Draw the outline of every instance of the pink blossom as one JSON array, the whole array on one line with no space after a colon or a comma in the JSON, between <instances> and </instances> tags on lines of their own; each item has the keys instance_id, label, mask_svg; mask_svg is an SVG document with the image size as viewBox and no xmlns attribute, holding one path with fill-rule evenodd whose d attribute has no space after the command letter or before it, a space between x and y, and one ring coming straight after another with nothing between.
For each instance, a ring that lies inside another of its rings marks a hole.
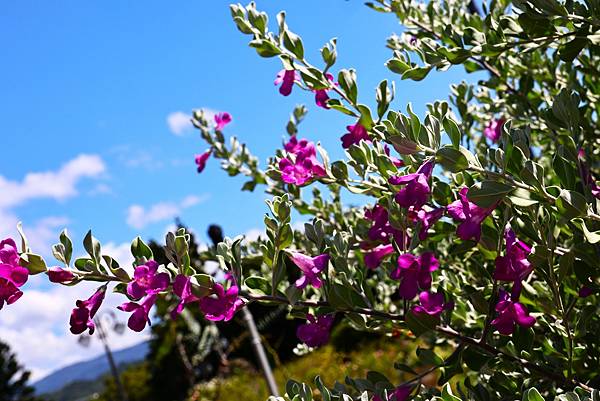
<instances>
[{"instance_id":1,"label":"pink blossom","mask_svg":"<svg viewBox=\"0 0 600 401\"><path fill-rule=\"evenodd\" d=\"M368 238L372 241L380 241L384 243L389 243L393 237L401 246L404 242L404 236L401 231L391 226L389 220L388 211L381 205L377 204L370 210L365 210L365 218L372 221L374 223L368 232Z\"/></svg>"},{"instance_id":2,"label":"pink blossom","mask_svg":"<svg viewBox=\"0 0 600 401\"><path fill-rule=\"evenodd\" d=\"M0 309L2 309L5 303L10 305L18 300L24 293L18 288L22 286L28 281L29 270L19 265L19 255L14 240L8 238L0 242Z\"/></svg>"},{"instance_id":3,"label":"pink blossom","mask_svg":"<svg viewBox=\"0 0 600 401\"><path fill-rule=\"evenodd\" d=\"M157 298L157 293L151 293L142 301L141 305L135 302L127 302L117 307L120 310L127 312L133 312L128 321L128 326L132 331L140 332L144 329L147 323L150 325L149 313Z\"/></svg>"},{"instance_id":4,"label":"pink blossom","mask_svg":"<svg viewBox=\"0 0 600 401\"><path fill-rule=\"evenodd\" d=\"M392 393L388 392L388 397L387 401L403 401L407 400L409 396L412 391L412 387L404 385L406 386L400 386L394 389ZM375 395L373 398L373 401L383 401L379 396Z\"/></svg>"},{"instance_id":5,"label":"pink blossom","mask_svg":"<svg viewBox=\"0 0 600 401\"><path fill-rule=\"evenodd\" d=\"M314 143L310 142L305 139L298 140L294 135L288 143L284 145L284 149L288 152L288 156L283 158L279 162L279 168L281 172L282 180L288 184L303 185L318 177L326 176L326 172L323 166L316 158L316 150Z\"/></svg>"},{"instance_id":6,"label":"pink blossom","mask_svg":"<svg viewBox=\"0 0 600 401\"><path fill-rule=\"evenodd\" d=\"M63 283L72 281L76 276L69 270L58 267L52 267L48 269L47 273L50 282L57 283Z\"/></svg>"},{"instance_id":7,"label":"pink blossom","mask_svg":"<svg viewBox=\"0 0 600 401\"><path fill-rule=\"evenodd\" d=\"M405 186L395 195L395 201L401 206L406 208L413 207L416 209L420 209L428 200L431 191L429 185L429 180L433 171L434 163L433 161L427 161L420 166L416 173L409 174L402 176L395 176L388 179L389 183L393 185L401 185Z\"/></svg>"},{"instance_id":8,"label":"pink blossom","mask_svg":"<svg viewBox=\"0 0 600 401\"><path fill-rule=\"evenodd\" d=\"M431 273L439 268L439 262L435 257L432 252L426 252L418 257L408 253L400 255L398 258L397 267L390 275L392 279L401 280L399 291L399 295L404 299L411 299L415 297L420 289L425 290L430 288L432 279Z\"/></svg>"},{"instance_id":9,"label":"pink blossom","mask_svg":"<svg viewBox=\"0 0 600 401\"><path fill-rule=\"evenodd\" d=\"M523 242L517 239L513 229L507 229L505 233L506 251L504 256L498 256L495 261L496 268L493 275L494 279L502 281L514 282L513 295L519 295L521 288L521 282L529 275L533 268L531 263L526 259L531 252L531 248Z\"/></svg>"},{"instance_id":10,"label":"pink blossom","mask_svg":"<svg viewBox=\"0 0 600 401\"><path fill-rule=\"evenodd\" d=\"M226 112L220 112L222 113L217 113L214 117L216 125L215 128L218 131L222 131L222 129L232 121L232 118L230 114Z\"/></svg>"},{"instance_id":11,"label":"pink blossom","mask_svg":"<svg viewBox=\"0 0 600 401\"><path fill-rule=\"evenodd\" d=\"M281 70L277 75L273 85L281 85L279 91L283 96L288 96L292 91L293 85L295 80L300 80L299 74L294 70Z\"/></svg>"},{"instance_id":12,"label":"pink blossom","mask_svg":"<svg viewBox=\"0 0 600 401\"><path fill-rule=\"evenodd\" d=\"M358 122L356 124L347 126L348 133L344 134L341 138L342 142L342 147L346 149L353 145L360 143L361 139L367 142L370 142L370 138L365 127Z\"/></svg>"},{"instance_id":13,"label":"pink blossom","mask_svg":"<svg viewBox=\"0 0 600 401\"><path fill-rule=\"evenodd\" d=\"M207 160L210 156L212 152L212 148L203 153L195 156L195 162L197 166L197 172L200 173L205 169Z\"/></svg>"},{"instance_id":14,"label":"pink blossom","mask_svg":"<svg viewBox=\"0 0 600 401\"><path fill-rule=\"evenodd\" d=\"M314 91L315 93L315 101L317 105L318 106L329 110L329 106L327 105L327 101L329 97L327 93L330 89L319 89ZM326 77L329 81L333 83L334 79L333 75L327 72Z\"/></svg>"},{"instance_id":15,"label":"pink blossom","mask_svg":"<svg viewBox=\"0 0 600 401\"><path fill-rule=\"evenodd\" d=\"M524 305L511 299L508 293L501 289L499 293L499 300L495 308L498 316L490 323L496 328L500 334L509 335L513 333L515 325L516 324L526 328L530 328L535 324L536 320L534 317L530 316Z\"/></svg>"},{"instance_id":16,"label":"pink blossom","mask_svg":"<svg viewBox=\"0 0 600 401\"><path fill-rule=\"evenodd\" d=\"M295 282L295 286L300 289L304 289L309 284L316 288L320 288L322 284L319 274L328 267L329 258L329 254L323 254L313 257L308 256L295 252L291 254L290 259L299 267L303 274L304 275Z\"/></svg>"},{"instance_id":17,"label":"pink blossom","mask_svg":"<svg viewBox=\"0 0 600 401\"><path fill-rule=\"evenodd\" d=\"M433 293L424 291L419 294L419 299L420 305L414 305L411 310L416 314L426 314L432 316L438 317L443 311L451 309L453 307L453 303L446 303L444 297L443 293Z\"/></svg>"},{"instance_id":18,"label":"pink blossom","mask_svg":"<svg viewBox=\"0 0 600 401\"><path fill-rule=\"evenodd\" d=\"M213 288L213 293L216 297L210 296L205 297L200 300L200 308L204 314L207 320L216 321L228 321L232 319L236 311L243 307L244 303L238 296L239 291L238 286L234 284L227 290L224 289L223 285L216 283Z\"/></svg>"},{"instance_id":19,"label":"pink blossom","mask_svg":"<svg viewBox=\"0 0 600 401\"><path fill-rule=\"evenodd\" d=\"M170 282L169 274L165 272L161 273L157 273L158 267L158 263L153 260L149 260L145 264L137 266L134 271L134 277L132 281L127 284L127 293L133 298L138 299L150 293L157 293L164 290L169 286Z\"/></svg>"},{"instance_id":20,"label":"pink blossom","mask_svg":"<svg viewBox=\"0 0 600 401\"><path fill-rule=\"evenodd\" d=\"M380 264L383 259L394 252L394 247L390 244L386 245L380 245L370 251L365 253L364 257L365 265L370 269L376 269Z\"/></svg>"},{"instance_id":21,"label":"pink blossom","mask_svg":"<svg viewBox=\"0 0 600 401\"><path fill-rule=\"evenodd\" d=\"M484 129L484 135L493 142L497 142L501 138L502 130L505 120L501 118L499 119L492 119Z\"/></svg>"},{"instance_id":22,"label":"pink blossom","mask_svg":"<svg viewBox=\"0 0 600 401\"><path fill-rule=\"evenodd\" d=\"M308 322L299 326L296 333L298 338L307 345L311 347L316 347L324 345L329 341L330 331L334 321L334 314L320 316L316 317L308 313L307 318Z\"/></svg>"},{"instance_id":23,"label":"pink blossom","mask_svg":"<svg viewBox=\"0 0 600 401\"><path fill-rule=\"evenodd\" d=\"M385 154L389 157L392 163L395 167L401 167L405 166L405 165L404 161L396 157L390 155L390 149L388 145L386 144L385 143L384 148Z\"/></svg>"},{"instance_id":24,"label":"pink blossom","mask_svg":"<svg viewBox=\"0 0 600 401\"><path fill-rule=\"evenodd\" d=\"M106 290L106 286L102 286L88 299L84 301L80 300L76 300L76 307L72 311L70 319L70 331L74 334L81 334L87 329L89 329L89 334L93 334L95 330L95 326L93 319L104 299Z\"/></svg>"},{"instance_id":25,"label":"pink blossom","mask_svg":"<svg viewBox=\"0 0 600 401\"><path fill-rule=\"evenodd\" d=\"M414 223L421 223L419 234L419 240L423 241L427 238L428 234L428 230L443 216L445 209L443 208L437 208L428 211L421 209L415 214L413 210L409 211L409 216Z\"/></svg>"},{"instance_id":26,"label":"pink blossom","mask_svg":"<svg viewBox=\"0 0 600 401\"><path fill-rule=\"evenodd\" d=\"M496 206L495 204L492 207L486 208L481 207L469 201L467 197L468 191L468 187L463 187L459 192L459 199L447 206L448 213L453 219L461 222L457 229L457 234L460 239L465 240L472 239L479 242L481 235L481 224L485 218L492 213Z\"/></svg>"},{"instance_id":27,"label":"pink blossom","mask_svg":"<svg viewBox=\"0 0 600 401\"><path fill-rule=\"evenodd\" d=\"M182 274L177 275L173 284L173 290L174 294L178 296L180 300L179 304L171 312L171 317L174 319L182 312L186 304L197 302L201 299L192 293L192 289L191 278Z\"/></svg>"},{"instance_id":28,"label":"pink blossom","mask_svg":"<svg viewBox=\"0 0 600 401\"><path fill-rule=\"evenodd\" d=\"M590 170L585 162L585 152L581 147L578 152L578 156L581 172L582 179L585 185L587 185L591 193L595 198L600 199L600 188L597 184L595 179Z\"/></svg>"}]
</instances>

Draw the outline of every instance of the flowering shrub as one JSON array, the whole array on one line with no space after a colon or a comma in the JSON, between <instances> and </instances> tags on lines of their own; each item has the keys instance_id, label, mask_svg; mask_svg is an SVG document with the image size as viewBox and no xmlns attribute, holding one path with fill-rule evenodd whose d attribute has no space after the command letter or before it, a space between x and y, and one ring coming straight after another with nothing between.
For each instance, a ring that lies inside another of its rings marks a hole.
<instances>
[{"instance_id":1,"label":"flowering shrub","mask_svg":"<svg viewBox=\"0 0 600 401\"><path fill-rule=\"evenodd\" d=\"M200 308L209 320L228 320L248 302L285 303L294 315L307 318L296 334L310 348L326 343L335 319L346 319L354 328L417 340L420 373L398 362L399 380L371 371L366 378L347 378L328 388L317 376L315 386L323 400L471 400L520 399L599 400L600 382L600 316L599 312L600 194L593 174L599 163L598 101L600 93L599 57L600 7L593 1L522 0L485 2L481 15L472 1L377 0L368 7L395 16L406 28L402 36L391 36L386 43L393 53L385 65L402 79L423 80L433 68L442 71L460 64L468 74L479 70L489 76L476 86L462 83L451 86L450 103L439 101L429 105L425 117L416 116L409 104L405 113L391 108L395 85L384 80L378 85L371 108L364 92L359 100L356 70L333 71L337 57L335 38L321 49L323 68L306 61L302 39L288 28L283 12L277 16L277 32L270 31L267 15L254 6L231 5L232 18L241 32L251 36L250 46L262 57L279 57L283 67L274 80L282 96L300 95L301 90L314 94L316 105L348 116L347 132L339 136L346 158L334 162L320 145L299 137L299 125L308 110L303 106L295 108L286 127L290 138L269 161L266 170L235 137L227 140L222 132L232 116L224 112L211 121L199 110L192 120L210 149L195 158L199 173L215 158L229 174L249 177L242 190L254 191L260 184L271 197L265 219L266 237L251 243L227 239L202 257L217 261L229 277L222 284L190 265L188 234L183 229L167 234L165 248L170 264L157 266L149 247L138 237L131 244L136 267L133 278L102 250L99 242L88 232L83 245L90 256L71 261L72 243L64 231L52 251L66 269L48 268L42 258L29 250L24 235L20 256L12 239L1 242L0 305L17 301L28 275L47 272L52 281L71 285L86 279L104 283L87 301L78 301L71 317L72 332L94 331L93 317L109 286L130 299L119 308L132 313L128 327L139 331L149 322L148 313L158 295L173 300L173 319L185 308ZM312 385L290 381L285 388L287 400L312 400ZM364 195L365 207L348 207L341 198L348 193ZM303 230L292 230L292 210L308 219ZM424 377L436 374L439 387L424 387ZM301 272L299 280L288 280L289 271Z\"/></svg>"}]
</instances>

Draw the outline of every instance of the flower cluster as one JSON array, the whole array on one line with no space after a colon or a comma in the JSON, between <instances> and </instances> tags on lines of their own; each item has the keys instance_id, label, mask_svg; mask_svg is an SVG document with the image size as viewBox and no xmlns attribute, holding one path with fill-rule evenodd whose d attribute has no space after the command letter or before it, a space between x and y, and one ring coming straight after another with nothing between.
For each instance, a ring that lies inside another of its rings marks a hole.
<instances>
[{"instance_id":1,"label":"flower cluster","mask_svg":"<svg viewBox=\"0 0 600 401\"><path fill-rule=\"evenodd\" d=\"M316 149L314 144L305 139L298 140L295 135L283 146L288 155L279 160L279 164L282 180L287 183L300 186L308 183L316 178L326 176L326 172L323 166L316 158Z\"/></svg>"},{"instance_id":2,"label":"flower cluster","mask_svg":"<svg viewBox=\"0 0 600 401\"><path fill-rule=\"evenodd\" d=\"M27 282L29 274L28 270L19 264L20 259L15 242L10 238L0 241L0 310L6 304L11 304L17 301L24 293L19 288Z\"/></svg>"}]
</instances>

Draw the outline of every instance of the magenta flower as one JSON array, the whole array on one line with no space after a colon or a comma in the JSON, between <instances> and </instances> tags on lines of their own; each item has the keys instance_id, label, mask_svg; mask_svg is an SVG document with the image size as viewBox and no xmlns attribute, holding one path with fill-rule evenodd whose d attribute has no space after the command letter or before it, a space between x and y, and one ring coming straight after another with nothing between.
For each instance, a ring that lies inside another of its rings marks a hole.
<instances>
[{"instance_id":1,"label":"magenta flower","mask_svg":"<svg viewBox=\"0 0 600 401\"><path fill-rule=\"evenodd\" d=\"M419 167L416 173L409 174L402 176L397 176L389 178L389 183L393 185L401 185L405 186L395 195L395 201L401 206L406 208L413 207L416 209L420 209L427 201L431 192L428 182L432 173L434 165L434 161L427 161Z\"/></svg>"},{"instance_id":2,"label":"magenta flower","mask_svg":"<svg viewBox=\"0 0 600 401\"><path fill-rule=\"evenodd\" d=\"M300 80L299 74L294 70L281 70L277 75L273 85L281 85L279 91L283 96L287 96L291 93L293 86L295 80Z\"/></svg>"},{"instance_id":3,"label":"magenta flower","mask_svg":"<svg viewBox=\"0 0 600 401\"><path fill-rule=\"evenodd\" d=\"M582 286L579 291L578 294L579 297L584 298L585 298L593 294L594 293L593 289L587 286Z\"/></svg>"},{"instance_id":4,"label":"magenta flower","mask_svg":"<svg viewBox=\"0 0 600 401\"><path fill-rule=\"evenodd\" d=\"M145 264L137 266L134 271L134 277L132 281L127 284L127 293L133 298L138 299L150 293L157 293L164 290L169 286L170 282L169 274L165 272L161 273L157 273L158 267L158 263L153 260L149 260Z\"/></svg>"},{"instance_id":5,"label":"magenta flower","mask_svg":"<svg viewBox=\"0 0 600 401\"><path fill-rule=\"evenodd\" d=\"M348 133L344 134L341 138L342 142L342 147L346 149L353 145L358 144L362 140L367 141L365 142L370 142L370 138L365 127L358 122L356 124L347 126Z\"/></svg>"},{"instance_id":6,"label":"magenta flower","mask_svg":"<svg viewBox=\"0 0 600 401\"><path fill-rule=\"evenodd\" d=\"M141 332L145 328L146 324L150 325L149 313L157 298L157 293L151 293L142 301L141 305L135 302L127 302L117 307L120 310L127 312L133 312L128 321L128 326L132 331Z\"/></svg>"},{"instance_id":7,"label":"magenta flower","mask_svg":"<svg viewBox=\"0 0 600 401\"><path fill-rule=\"evenodd\" d=\"M365 265L370 269L376 269L380 264L383 259L394 252L394 247L390 244L386 245L380 245L370 251L365 253L364 257Z\"/></svg>"},{"instance_id":8,"label":"magenta flower","mask_svg":"<svg viewBox=\"0 0 600 401\"><path fill-rule=\"evenodd\" d=\"M88 299L84 301L80 300L76 300L76 307L72 311L70 319L70 331L74 334L81 334L87 329L89 329L89 335L93 334L95 330L95 326L93 319L104 299L106 290L106 286L102 286Z\"/></svg>"},{"instance_id":9,"label":"magenta flower","mask_svg":"<svg viewBox=\"0 0 600 401\"><path fill-rule=\"evenodd\" d=\"M226 112L221 112L223 113L217 113L214 117L216 125L215 128L218 131L222 131L222 129L232 121L232 118L230 114Z\"/></svg>"},{"instance_id":10,"label":"magenta flower","mask_svg":"<svg viewBox=\"0 0 600 401\"><path fill-rule=\"evenodd\" d=\"M388 393L388 397L387 401L403 401L407 400L409 396L413 389L409 386L398 386L400 387L395 388L393 392L392 393ZM373 398L373 401L383 401L379 396L375 395Z\"/></svg>"},{"instance_id":11,"label":"magenta flower","mask_svg":"<svg viewBox=\"0 0 600 401\"><path fill-rule=\"evenodd\" d=\"M414 223L421 223L419 234L419 240L424 241L427 237L429 228L433 226L443 215L445 210L444 208L438 208L428 211L422 209L415 213L409 210L409 215L411 219Z\"/></svg>"},{"instance_id":12,"label":"magenta flower","mask_svg":"<svg viewBox=\"0 0 600 401\"><path fill-rule=\"evenodd\" d=\"M317 347L326 344L329 340L331 328L333 324L335 315L332 314L319 316L315 318L316 317L308 313L307 318L308 322L299 326L296 333L298 338L303 342L310 347Z\"/></svg>"},{"instance_id":13,"label":"magenta flower","mask_svg":"<svg viewBox=\"0 0 600 401\"><path fill-rule=\"evenodd\" d=\"M76 276L69 270L63 269L59 267L52 267L48 269L47 273L50 282L57 283L63 283L72 281Z\"/></svg>"},{"instance_id":14,"label":"magenta flower","mask_svg":"<svg viewBox=\"0 0 600 401\"><path fill-rule=\"evenodd\" d=\"M18 289L27 282L29 273L27 269L19 265L19 255L15 243L10 237L0 242L0 309L2 309L5 303L10 305L17 301L24 293Z\"/></svg>"},{"instance_id":15,"label":"magenta flower","mask_svg":"<svg viewBox=\"0 0 600 401\"><path fill-rule=\"evenodd\" d=\"M295 286L300 289L304 289L309 284L316 288L320 288L322 284L319 274L328 266L329 258L329 254L323 254L313 257L307 256L296 252L291 254L290 259L299 267L303 274L304 275L295 282Z\"/></svg>"},{"instance_id":16,"label":"magenta flower","mask_svg":"<svg viewBox=\"0 0 600 401\"><path fill-rule=\"evenodd\" d=\"M318 106L329 110L329 106L327 105L327 101L329 97L327 93L330 89L320 89L314 91L315 93L315 101L317 105ZM327 72L326 76L328 80L329 81L333 83L334 79L333 75Z\"/></svg>"},{"instance_id":17,"label":"magenta flower","mask_svg":"<svg viewBox=\"0 0 600 401\"><path fill-rule=\"evenodd\" d=\"M531 252L531 248L523 242L517 239L513 229L507 229L505 233L506 251L504 256L498 256L495 261L496 268L493 275L494 279L502 281L514 282L513 295L519 296L521 288L521 282L529 275L533 268L531 263L526 259Z\"/></svg>"},{"instance_id":18,"label":"magenta flower","mask_svg":"<svg viewBox=\"0 0 600 401\"><path fill-rule=\"evenodd\" d=\"M405 166L405 165L404 161L396 157L390 155L390 149L388 145L386 144L385 143L384 148L385 154L389 157L392 163L395 167L401 167Z\"/></svg>"},{"instance_id":19,"label":"magenta flower","mask_svg":"<svg viewBox=\"0 0 600 401\"><path fill-rule=\"evenodd\" d=\"M585 161L585 152L581 147L578 152L578 156L580 167L582 180L589 188L591 193L595 198L600 199L600 188L597 184L594 178Z\"/></svg>"},{"instance_id":20,"label":"magenta flower","mask_svg":"<svg viewBox=\"0 0 600 401\"><path fill-rule=\"evenodd\" d=\"M435 257L432 252L424 252L421 256L417 257L410 253L403 254L398 257L397 267L390 275L392 279L401 280L399 291L399 295L404 299L411 299L415 297L420 289L426 290L430 288L432 279L431 273L439 268L439 262Z\"/></svg>"},{"instance_id":21,"label":"magenta flower","mask_svg":"<svg viewBox=\"0 0 600 401\"><path fill-rule=\"evenodd\" d=\"M403 246L404 242L404 236L401 231L392 227L389 221L388 211L381 205L377 204L370 210L365 210L365 218L372 221L374 223L368 232L368 238L372 241L380 241L384 243L389 243L393 237L399 245Z\"/></svg>"},{"instance_id":22,"label":"magenta flower","mask_svg":"<svg viewBox=\"0 0 600 401\"><path fill-rule=\"evenodd\" d=\"M212 321L230 321L233 317L236 311L244 306L244 302L238 296L239 291L238 286L234 284L226 291L220 283L215 283L213 289L215 297L209 296L205 297L200 300L200 308L204 314L206 319Z\"/></svg>"},{"instance_id":23,"label":"magenta flower","mask_svg":"<svg viewBox=\"0 0 600 401\"><path fill-rule=\"evenodd\" d=\"M177 275L173 284L173 291L180 299L179 303L171 313L171 317L174 319L182 312L186 304L196 302L201 299L192 293L192 289L191 278L182 274Z\"/></svg>"},{"instance_id":24,"label":"magenta flower","mask_svg":"<svg viewBox=\"0 0 600 401\"><path fill-rule=\"evenodd\" d=\"M288 157L282 158L279 162L279 168L281 172L282 180L288 184L303 185L313 180L314 178L326 176L326 172L323 166L316 158L316 150L314 143L310 142L305 139L298 140L294 135L287 144L284 144L284 148L288 153Z\"/></svg>"},{"instance_id":25,"label":"magenta flower","mask_svg":"<svg viewBox=\"0 0 600 401\"><path fill-rule=\"evenodd\" d=\"M513 333L516 324L526 328L530 328L535 324L536 320L534 317L530 316L525 306L518 302L514 301L510 298L508 293L501 289L499 295L499 300L495 308L498 315L491 323L498 331L501 335L509 335Z\"/></svg>"},{"instance_id":26,"label":"magenta flower","mask_svg":"<svg viewBox=\"0 0 600 401\"><path fill-rule=\"evenodd\" d=\"M447 206L448 213L453 219L461 222L458 227L456 232L459 238L463 240L467 240L472 239L479 242L481 235L481 224L485 218L491 214L495 208L496 204L489 208L483 208L469 201L467 197L468 191L468 187L463 187L459 193L459 199L453 202Z\"/></svg>"},{"instance_id":27,"label":"magenta flower","mask_svg":"<svg viewBox=\"0 0 600 401\"><path fill-rule=\"evenodd\" d=\"M197 166L197 172L200 173L205 169L207 160L210 156L212 152L212 148L203 153L195 156L195 162Z\"/></svg>"},{"instance_id":28,"label":"magenta flower","mask_svg":"<svg viewBox=\"0 0 600 401\"><path fill-rule=\"evenodd\" d=\"M433 293L424 291L419 294L419 299L420 305L414 305L411 310L416 314L426 314L432 316L439 317L443 311L451 309L453 306L453 302L446 303L444 297L443 293Z\"/></svg>"},{"instance_id":29,"label":"magenta flower","mask_svg":"<svg viewBox=\"0 0 600 401\"><path fill-rule=\"evenodd\" d=\"M505 120L501 118L499 119L492 119L484 129L484 135L493 142L497 142L501 138L502 130Z\"/></svg>"}]
</instances>

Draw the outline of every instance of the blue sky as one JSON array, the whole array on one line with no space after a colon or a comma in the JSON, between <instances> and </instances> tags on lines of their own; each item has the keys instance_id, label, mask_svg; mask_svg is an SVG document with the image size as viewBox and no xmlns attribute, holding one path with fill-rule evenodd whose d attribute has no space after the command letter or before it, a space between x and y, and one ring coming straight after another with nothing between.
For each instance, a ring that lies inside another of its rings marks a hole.
<instances>
[{"instance_id":1,"label":"blue sky","mask_svg":"<svg viewBox=\"0 0 600 401\"><path fill-rule=\"evenodd\" d=\"M47 2L22 0L5 3L0 18L0 40L4 62L0 64L0 107L3 155L0 159L0 218L0 236L11 234L15 220L22 220L40 254L49 255L49 246L65 225L78 244L89 228L118 255L123 255L127 242L140 233L144 238L161 238L177 214L204 239L207 224L220 223L230 237L260 228L265 207L262 193L239 192L243 179L229 179L213 159L201 176L195 172L194 155L206 149L196 132L190 129L175 134L166 119L174 113L188 114L197 107L232 113L233 123L225 129L227 135L237 135L263 161L280 146L289 114L295 104L306 103L311 111L301 126L301 135L321 142L334 159L343 156L339 139L352 119L337 112L318 109L309 94L296 90L289 98L281 97L272 82L281 65L277 59L261 59L247 44L249 38L237 31L229 16L228 1L135 2L109 1L67 1ZM302 36L309 59L320 66L319 48L333 37L338 37L338 62L334 68L357 68L361 102L373 105L375 85L384 78L396 81L397 95L392 107L404 110L409 101L420 114L428 102L447 98L449 84L467 78L459 67L444 73L433 73L422 83L402 81L383 66L392 53L385 46L385 38L402 30L393 16L376 13L355 0L258 1L258 8L269 13L272 23L278 10L286 9L289 28ZM12 343L24 363L39 377L57 367L98 352L98 347L49 357L19 340L20 325L31 324L31 302L61 304L50 311L36 311L37 331L47 331L48 342L64 350L76 346L68 331L68 312L77 296L88 296L81 289L70 292L51 287L37 279L30 284L32 290L17 303L0 311L0 337ZM123 347L142 338L128 335L114 341Z\"/></svg>"}]
</instances>

